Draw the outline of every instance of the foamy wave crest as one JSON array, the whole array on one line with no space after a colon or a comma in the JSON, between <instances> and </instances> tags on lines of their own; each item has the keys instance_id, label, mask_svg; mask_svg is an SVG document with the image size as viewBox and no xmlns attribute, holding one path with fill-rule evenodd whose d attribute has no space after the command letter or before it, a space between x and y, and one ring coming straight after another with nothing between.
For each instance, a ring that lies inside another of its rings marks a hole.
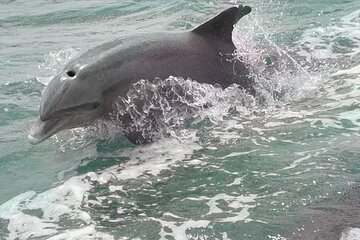
<instances>
[{"instance_id":1,"label":"foamy wave crest","mask_svg":"<svg viewBox=\"0 0 360 240\"><path fill-rule=\"evenodd\" d=\"M358 10L346 16L341 18L340 21L335 22L332 26L312 28L304 32L302 39L298 41L299 49L297 50L298 54L304 56L308 62L318 59L335 59L341 69L342 68L349 66L354 58L358 58L360 51L359 49L360 45L360 40L358 36L360 35L360 11Z\"/></svg>"},{"instance_id":2,"label":"foamy wave crest","mask_svg":"<svg viewBox=\"0 0 360 240\"><path fill-rule=\"evenodd\" d=\"M144 188L151 188L167 177L164 171L171 171L178 162L186 160L201 147L195 143L196 139L193 133L189 133L180 141L173 139L133 149L124 150L118 153L119 157L125 157L130 159L126 162L96 173L92 172L71 178L60 185L42 193L38 194L32 191L21 194L0 206L0 228L6 230L0 236L8 240L43 239L114 239L111 228L104 226L108 224L116 224L120 227L122 223L127 221L142 222L144 219L150 221L151 217L144 215L134 199L130 199L133 191L140 191ZM176 145L176 150L172 147Z\"/></svg>"},{"instance_id":3,"label":"foamy wave crest","mask_svg":"<svg viewBox=\"0 0 360 240\"><path fill-rule=\"evenodd\" d=\"M314 119L313 125L321 123L323 126L354 131L358 131L360 126L359 121L359 100L360 92L359 88L360 58L360 40L357 36L359 35L360 20L359 9L342 18L337 22L328 27L320 27L305 31L302 38L299 42L300 47L298 54L306 57L307 61L311 61L317 63L322 63L330 74L327 81L323 86L324 95L317 102L322 102L322 106L315 114L321 119ZM316 68L321 68L318 64ZM329 66L333 66L330 70Z\"/></svg>"},{"instance_id":4,"label":"foamy wave crest","mask_svg":"<svg viewBox=\"0 0 360 240\"><path fill-rule=\"evenodd\" d=\"M234 29L233 36L233 40L237 48L236 57L250 66L250 72L256 83L257 97L261 107L269 110L275 107L282 107L287 104L311 98L315 98L322 93L322 87L330 73L324 69L321 71L315 71L301 62L301 57L295 54L293 50L282 48L273 40L272 33L263 27L261 16L255 14L246 18L246 24L239 25Z\"/></svg>"},{"instance_id":5,"label":"foamy wave crest","mask_svg":"<svg viewBox=\"0 0 360 240\"><path fill-rule=\"evenodd\" d=\"M215 85L203 84L187 79L174 77L170 77L164 80L156 79L154 81L142 80L132 85L126 97L119 97L119 101L117 101L113 118L119 125L123 127L125 133L132 132L141 132L145 138L149 137L152 140L159 138L159 135L175 135L173 129L183 123L191 120L208 118L215 121L221 118L232 105L247 107L253 104L253 98L247 94L235 85L225 90ZM219 111L220 104L223 110Z\"/></svg>"}]
</instances>

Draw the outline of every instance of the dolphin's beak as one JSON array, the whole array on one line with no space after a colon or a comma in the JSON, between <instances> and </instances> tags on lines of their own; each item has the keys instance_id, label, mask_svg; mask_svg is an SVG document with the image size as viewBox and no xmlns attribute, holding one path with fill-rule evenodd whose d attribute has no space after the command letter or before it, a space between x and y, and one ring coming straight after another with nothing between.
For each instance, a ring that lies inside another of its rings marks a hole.
<instances>
[{"instance_id":1,"label":"dolphin's beak","mask_svg":"<svg viewBox=\"0 0 360 240\"><path fill-rule=\"evenodd\" d=\"M61 130L61 127L64 125L60 118L56 118L47 120L48 121L42 121L39 117L35 122L31 128L27 139L30 144L37 144L45 140Z\"/></svg>"}]
</instances>

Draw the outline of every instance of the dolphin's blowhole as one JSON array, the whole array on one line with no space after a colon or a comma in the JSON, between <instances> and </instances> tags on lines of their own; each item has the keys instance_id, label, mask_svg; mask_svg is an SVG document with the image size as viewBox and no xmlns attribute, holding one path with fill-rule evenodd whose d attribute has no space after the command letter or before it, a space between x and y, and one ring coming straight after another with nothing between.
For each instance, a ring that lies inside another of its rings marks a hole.
<instances>
[{"instance_id":1,"label":"dolphin's blowhole","mask_svg":"<svg viewBox=\"0 0 360 240\"><path fill-rule=\"evenodd\" d=\"M66 72L69 77L75 77L76 73L74 70L70 70Z\"/></svg>"}]
</instances>

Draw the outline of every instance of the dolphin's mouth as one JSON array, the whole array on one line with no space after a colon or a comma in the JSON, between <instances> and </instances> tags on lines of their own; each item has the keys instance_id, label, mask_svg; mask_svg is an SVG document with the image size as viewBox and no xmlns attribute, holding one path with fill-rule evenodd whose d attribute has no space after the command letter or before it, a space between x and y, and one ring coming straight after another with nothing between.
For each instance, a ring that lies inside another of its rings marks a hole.
<instances>
[{"instance_id":1,"label":"dolphin's mouth","mask_svg":"<svg viewBox=\"0 0 360 240\"><path fill-rule=\"evenodd\" d=\"M42 121L39 117L35 122L31 128L27 139L30 144L37 144L45 140L61 130L61 128L64 124L64 120L63 122L61 118L55 118L44 121Z\"/></svg>"}]
</instances>

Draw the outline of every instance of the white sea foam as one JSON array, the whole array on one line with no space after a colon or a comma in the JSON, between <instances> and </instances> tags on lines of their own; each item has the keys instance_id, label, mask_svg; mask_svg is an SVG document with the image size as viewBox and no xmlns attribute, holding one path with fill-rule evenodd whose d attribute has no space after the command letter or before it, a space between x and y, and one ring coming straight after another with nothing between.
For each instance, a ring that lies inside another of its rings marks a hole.
<instances>
[{"instance_id":1,"label":"white sea foam","mask_svg":"<svg viewBox=\"0 0 360 240\"><path fill-rule=\"evenodd\" d=\"M90 240L114 240L115 238L109 234L103 233L102 233L95 228L95 225L91 225L79 229L71 230L66 230L65 232L52 237L48 238L48 240L85 240L83 239Z\"/></svg>"},{"instance_id":2,"label":"white sea foam","mask_svg":"<svg viewBox=\"0 0 360 240\"><path fill-rule=\"evenodd\" d=\"M228 186L241 185L241 184L244 179L243 177L238 177L240 178L235 178L233 182L229 184L226 185Z\"/></svg>"},{"instance_id":3,"label":"white sea foam","mask_svg":"<svg viewBox=\"0 0 360 240\"><path fill-rule=\"evenodd\" d=\"M299 46L301 46L302 50L299 50L298 54L304 55L310 63L314 59L342 58L345 56L352 58L359 53L360 41L359 37L360 33L360 19L359 10L358 10L344 17L338 22L330 26L324 27L319 27L315 29L310 29L305 31L302 39L298 43ZM341 45L337 45L336 41L342 38L353 42L353 46L354 45L358 47L346 47ZM335 48L339 48L343 51L337 53ZM328 45L328 42L333 43Z\"/></svg>"},{"instance_id":4,"label":"white sea foam","mask_svg":"<svg viewBox=\"0 0 360 240\"><path fill-rule=\"evenodd\" d=\"M89 204L101 204L101 201L106 199L97 198L97 201L87 199L89 192L92 188L93 183L107 185L112 192L120 191L124 191L121 185L110 185L115 181L140 178L143 174L158 176L163 170L168 169L179 161L184 160L200 147L193 141L197 139L192 135L189 135L187 139L165 139L153 144L123 151L119 155L131 159L122 165L111 167L98 173L91 172L81 176L74 177L56 187L42 193L28 192L20 195L12 199L0 206L0 218L5 219L9 221L7 228L9 232L8 237L9 240L21 239L27 239L30 237L48 237L53 240L68 239L114 239L109 233L103 233L96 228L96 223L89 213L83 208ZM72 224L68 226L66 230L61 230L61 223L71 220ZM115 194L108 197L117 197ZM191 223L185 223L186 227ZM172 147L176 144L176 148Z\"/></svg>"},{"instance_id":5,"label":"white sea foam","mask_svg":"<svg viewBox=\"0 0 360 240\"><path fill-rule=\"evenodd\" d=\"M36 194L33 192L27 192L3 204L0 208L0 217L9 220L8 228L9 234L9 239L27 239L31 236L33 237L50 236L57 233L59 227L58 222L60 222L62 217L66 214L69 219L75 219L84 223L85 224L89 224L91 220L89 214L80 209L82 203L85 199L85 194L90 188L90 184L86 178L87 177L74 177L59 186L42 193Z\"/></svg>"},{"instance_id":6,"label":"white sea foam","mask_svg":"<svg viewBox=\"0 0 360 240\"><path fill-rule=\"evenodd\" d=\"M348 228L346 229L342 232L339 240L356 240L360 239L360 229L358 228Z\"/></svg>"},{"instance_id":7,"label":"white sea foam","mask_svg":"<svg viewBox=\"0 0 360 240\"><path fill-rule=\"evenodd\" d=\"M208 197L204 196L195 198L193 197L189 197L184 199L195 201L204 201L209 207L209 211L205 216L220 213L226 213L231 216L221 218L217 221L222 222L234 222L248 220L249 215L248 209L256 206L255 202L258 196L254 194L244 195L239 195L233 196L226 194L222 193L216 195L212 197ZM231 210L226 211L218 207L218 200L226 201L227 205Z\"/></svg>"},{"instance_id":8,"label":"white sea foam","mask_svg":"<svg viewBox=\"0 0 360 240\"><path fill-rule=\"evenodd\" d=\"M280 170L286 170L291 169L296 167L301 163L306 160L310 159L313 156L310 154L308 155L307 155L298 159L294 160L293 163L290 164L290 165L283 168Z\"/></svg>"},{"instance_id":9,"label":"white sea foam","mask_svg":"<svg viewBox=\"0 0 360 240\"><path fill-rule=\"evenodd\" d=\"M219 157L219 159L225 159L227 158L241 156L246 155L251 153L254 152L259 151L255 149L256 150L252 150L247 152L233 152L223 157Z\"/></svg>"},{"instance_id":10,"label":"white sea foam","mask_svg":"<svg viewBox=\"0 0 360 240\"><path fill-rule=\"evenodd\" d=\"M160 232L160 240L167 240L169 236L173 237L175 239L182 239L186 240L188 239L192 239L192 236L188 236L190 235L186 233L186 229L187 230L191 228L206 228L210 224L210 220L189 220L182 223L176 222L165 221L154 218L153 219L153 220L159 222L162 226L162 228ZM170 229L171 229L171 233L165 231L164 228L166 227Z\"/></svg>"},{"instance_id":11,"label":"white sea foam","mask_svg":"<svg viewBox=\"0 0 360 240\"><path fill-rule=\"evenodd\" d=\"M239 196L233 196L225 194L218 194L212 197L203 196L199 197L188 197L183 199L182 201L196 201L205 202L209 209L207 213L203 215L198 219L185 219L171 214L171 216L177 220L176 222L157 218L151 218L151 219L160 223L162 227L160 233L161 239L165 239L170 236L176 239L186 239L201 238L199 235L193 236L185 231L190 229L209 228L217 222L222 223L234 223L240 221L251 221L248 209L256 207L255 201L258 197L254 194ZM218 205L218 201L226 201L227 206L230 210L221 209ZM228 239L226 233L223 233L223 239ZM169 231L165 231L165 227L171 230ZM218 218L216 214L221 214ZM211 221L207 220L211 217Z\"/></svg>"}]
</instances>

